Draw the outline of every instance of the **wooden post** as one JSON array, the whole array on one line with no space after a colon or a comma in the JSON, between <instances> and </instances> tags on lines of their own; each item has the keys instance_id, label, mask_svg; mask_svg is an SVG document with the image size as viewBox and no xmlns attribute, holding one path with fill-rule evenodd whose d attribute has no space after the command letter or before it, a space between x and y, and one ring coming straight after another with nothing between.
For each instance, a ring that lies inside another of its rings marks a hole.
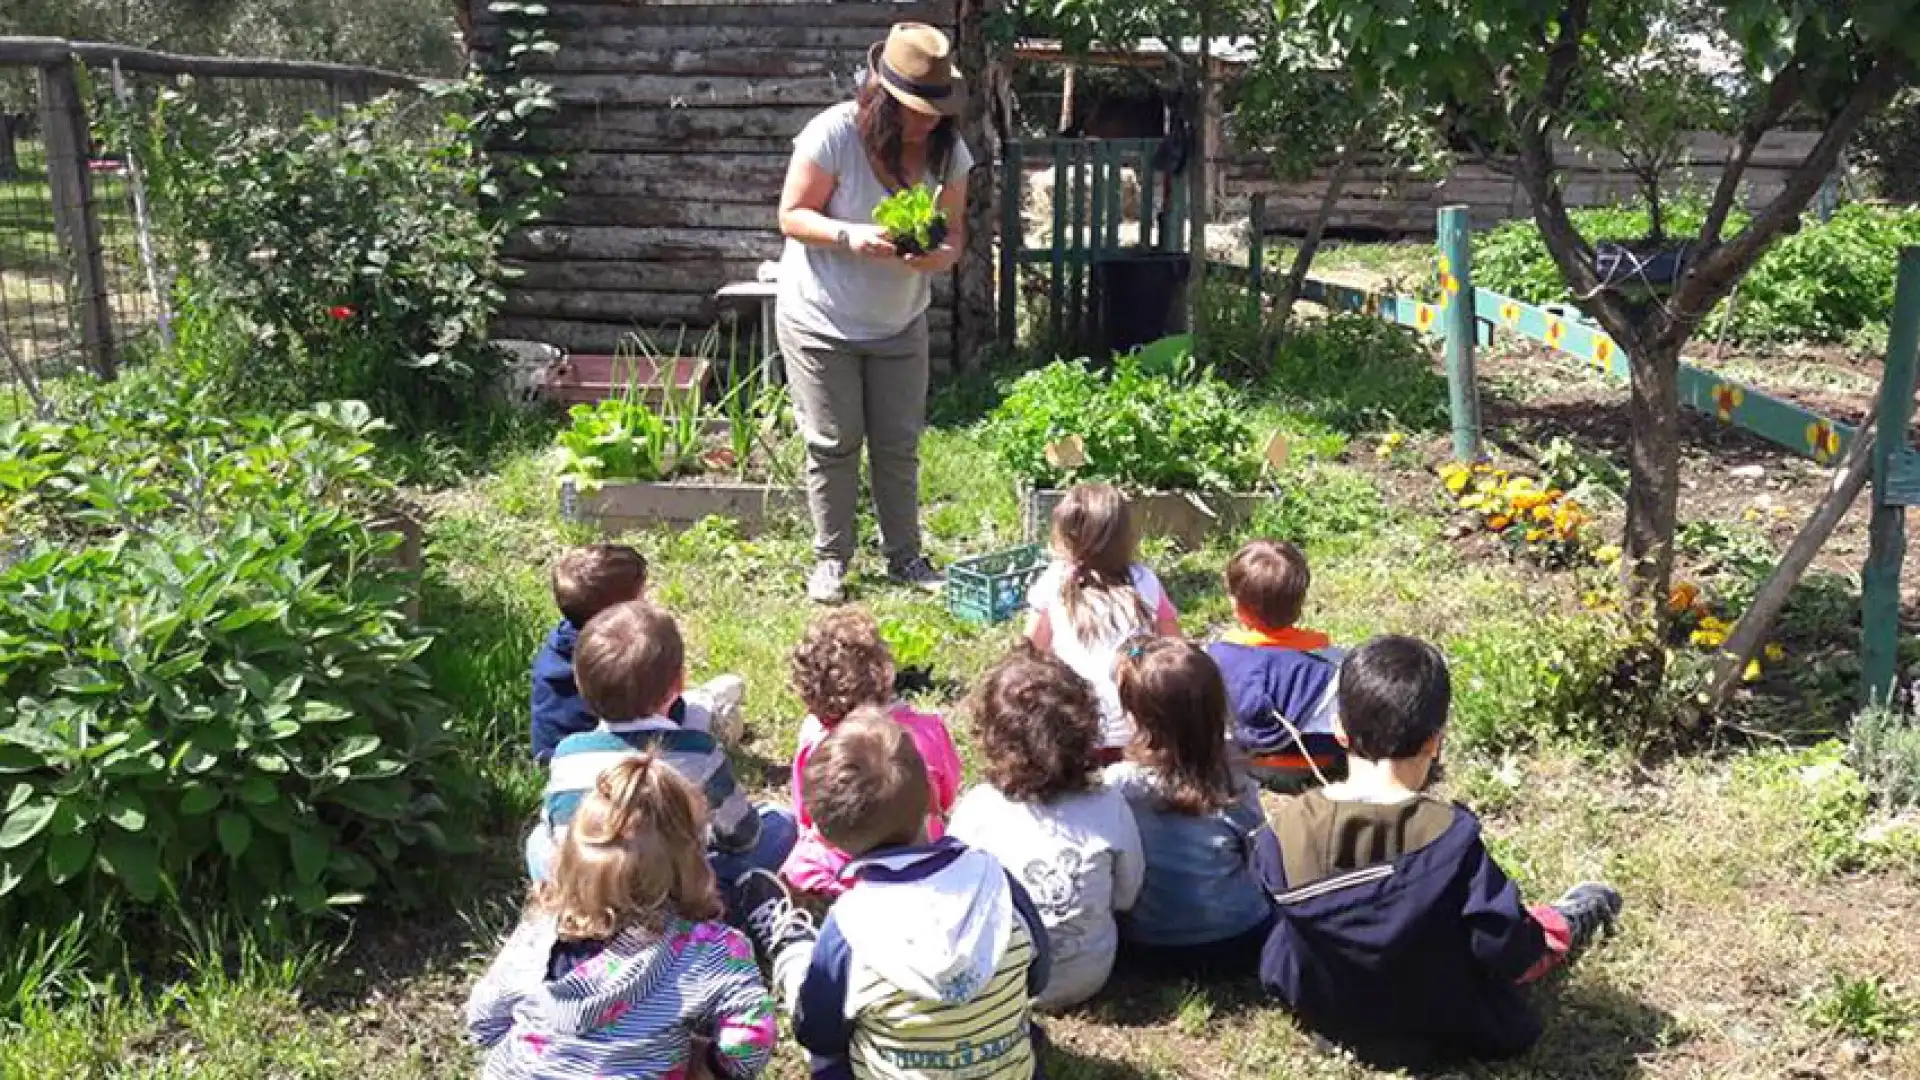
<instances>
[{"instance_id":1,"label":"wooden post","mask_svg":"<svg viewBox=\"0 0 1920 1080\"><path fill-rule=\"evenodd\" d=\"M1020 255L1024 248L1023 201L1025 195L1021 154L1023 144L1016 140L1006 140L1001 163L1001 188L997 336L1002 348L1013 349L1017 340L1017 286Z\"/></svg>"},{"instance_id":2,"label":"wooden post","mask_svg":"<svg viewBox=\"0 0 1920 1080\"><path fill-rule=\"evenodd\" d=\"M1066 326L1063 285L1066 267L1064 263L1066 210L1070 184L1068 142L1056 139L1052 144L1053 190L1050 241L1049 317L1050 339L1046 347L1057 352L1065 346L1064 331Z\"/></svg>"},{"instance_id":3,"label":"wooden post","mask_svg":"<svg viewBox=\"0 0 1920 1080\"><path fill-rule=\"evenodd\" d=\"M72 273L72 300L88 365L101 379L112 379L116 375L111 317L97 214L92 197L89 169L90 131L85 105L79 90L76 63L70 58L37 68L40 108L56 232Z\"/></svg>"},{"instance_id":4,"label":"wooden post","mask_svg":"<svg viewBox=\"0 0 1920 1080\"><path fill-rule=\"evenodd\" d=\"M1901 250L1892 323L1878 406L1879 434L1875 439L1872 476L1874 496L1869 536L1869 553L1862 577L1862 705L1889 702L1898 670L1899 595L1900 573L1906 549L1905 508L1889 499L1889 465L1906 448L1908 428L1913 414L1916 354L1920 349L1920 245Z\"/></svg>"},{"instance_id":5,"label":"wooden post","mask_svg":"<svg viewBox=\"0 0 1920 1080\"><path fill-rule=\"evenodd\" d=\"M1265 197L1262 192L1251 195L1249 217L1249 291L1250 307L1254 320L1258 322L1263 311L1264 291L1264 233Z\"/></svg>"},{"instance_id":6,"label":"wooden post","mask_svg":"<svg viewBox=\"0 0 1920 1080\"><path fill-rule=\"evenodd\" d=\"M1469 216L1465 206L1443 207L1438 214L1438 256L1441 268L1445 362L1447 371L1454 458L1462 462L1478 461L1481 455L1480 419L1474 356L1476 326L1471 268Z\"/></svg>"}]
</instances>

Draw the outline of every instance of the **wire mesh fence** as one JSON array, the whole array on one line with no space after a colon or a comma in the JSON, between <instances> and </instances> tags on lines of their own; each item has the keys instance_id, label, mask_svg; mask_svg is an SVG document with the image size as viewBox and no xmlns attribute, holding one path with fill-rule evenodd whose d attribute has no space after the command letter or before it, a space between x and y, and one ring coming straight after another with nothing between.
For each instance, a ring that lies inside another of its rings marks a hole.
<instances>
[{"instance_id":1,"label":"wire mesh fence","mask_svg":"<svg viewBox=\"0 0 1920 1080\"><path fill-rule=\"evenodd\" d=\"M121 362L169 339L171 277L164 245L155 240L155 211L128 124L149 116L163 93L188 96L202 112L258 128L295 126L314 116L330 116L385 89L418 87L411 79L377 71L292 62L173 57L103 46L0 37L0 383L55 378L80 369L110 375Z\"/></svg>"}]
</instances>

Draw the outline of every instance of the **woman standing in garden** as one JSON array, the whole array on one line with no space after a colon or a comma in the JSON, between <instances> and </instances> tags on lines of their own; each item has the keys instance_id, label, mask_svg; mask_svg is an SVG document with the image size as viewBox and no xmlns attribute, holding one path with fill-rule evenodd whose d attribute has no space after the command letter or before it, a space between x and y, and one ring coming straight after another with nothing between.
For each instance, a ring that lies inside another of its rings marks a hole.
<instances>
[{"instance_id":1,"label":"woman standing in garden","mask_svg":"<svg viewBox=\"0 0 1920 1080\"><path fill-rule=\"evenodd\" d=\"M787 242L780 268L777 333L807 450L807 485L816 559L807 593L815 602L840 603L855 548L861 443L868 447L873 498L890 579L936 589L943 579L922 553L918 514L919 439L923 429L929 373L928 309L931 276L951 270L963 245L967 176L974 160L954 129L965 95L946 34L925 23L901 23L870 51L868 73L854 100L823 110L796 138L778 213ZM935 192L949 230L943 242L923 253L903 253L873 221L874 208L887 196L922 183Z\"/></svg>"}]
</instances>

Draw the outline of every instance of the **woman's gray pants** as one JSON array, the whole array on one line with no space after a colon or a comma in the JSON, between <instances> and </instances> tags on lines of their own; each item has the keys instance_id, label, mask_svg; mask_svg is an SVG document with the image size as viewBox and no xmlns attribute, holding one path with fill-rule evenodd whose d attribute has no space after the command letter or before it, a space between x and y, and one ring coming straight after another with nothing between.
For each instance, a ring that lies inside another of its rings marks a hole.
<instances>
[{"instance_id":1,"label":"woman's gray pants","mask_svg":"<svg viewBox=\"0 0 1920 1080\"><path fill-rule=\"evenodd\" d=\"M891 567L921 554L918 509L919 440L924 427L930 363L928 324L924 313L899 334L879 340L855 342L827 336L777 317L777 335L806 451L806 487L815 536L815 558L851 561L856 549L856 516L859 494L859 451L864 438L868 448L872 489L883 550Z\"/></svg>"}]
</instances>

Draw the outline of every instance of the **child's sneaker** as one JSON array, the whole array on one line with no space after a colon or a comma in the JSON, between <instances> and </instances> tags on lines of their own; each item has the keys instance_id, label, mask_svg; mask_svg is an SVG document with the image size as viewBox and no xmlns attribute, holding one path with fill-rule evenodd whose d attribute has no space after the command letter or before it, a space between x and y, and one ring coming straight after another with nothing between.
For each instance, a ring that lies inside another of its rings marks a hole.
<instances>
[{"instance_id":1,"label":"child's sneaker","mask_svg":"<svg viewBox=\"0 0 1920 1080\"><path fill-rule=\"evenodd\" d=\"M813 942L819 934L810 914L793 903L787 889L776 874L756 867L737 878L734 884L734 898L744 916L742 920L745 932L770 963L789 947Z\"/></svg>"},{"instance_id":2,"label":"child's sneaker","mask_svg":"<svg viewBox=\"0 0 1920 1080\"><path fill-rule=\"evenodd\" d=\"M1570 889L1552 905L1567 921L1570 927L1571 951L1576 954L1586 949L1602 931L1613 932L1623 905L1623 899L1618 891L1608 885L1597 883L1581 883Z\"/></svg>"},{"instance_id":3,"label":"child's sneaker","mask_svg":"<svg viewBox=\"0 0 1920 1080\"><path fill-rule=\"evenodd\" d=\"M719 676L685 694L690 706L705 712L705 729L724 745L736 747L744 733L743 703L746 684L741 676L729 674Z\"/></svg>"}]
</instances>

